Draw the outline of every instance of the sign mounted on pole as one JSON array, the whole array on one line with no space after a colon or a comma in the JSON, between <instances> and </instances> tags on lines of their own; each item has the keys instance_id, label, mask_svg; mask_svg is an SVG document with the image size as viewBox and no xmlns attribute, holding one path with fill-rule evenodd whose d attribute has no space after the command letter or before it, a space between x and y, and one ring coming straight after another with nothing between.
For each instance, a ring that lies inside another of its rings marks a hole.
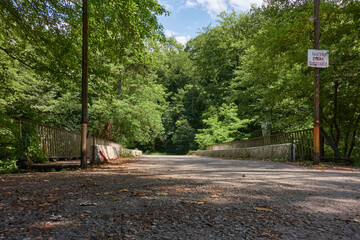
<instances>
[{"instance_id":1,"label":"sign mounted on pole","mask_svg":"<svg viewBox=\"0 0 360 240\"><path fill-rule=\"evenodd\" d=\"M326 68L329 67L329 51L327 50L320 50L308 49L308 67L322 68Z\"/></svg>"}]
</instances>

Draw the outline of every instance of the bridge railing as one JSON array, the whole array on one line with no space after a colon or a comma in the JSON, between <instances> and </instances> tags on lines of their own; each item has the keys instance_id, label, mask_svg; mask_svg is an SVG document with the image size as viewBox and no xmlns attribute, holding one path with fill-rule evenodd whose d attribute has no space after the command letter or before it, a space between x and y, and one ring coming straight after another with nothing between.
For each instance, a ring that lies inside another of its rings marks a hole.
<instances>
[{"instance_id":1,"label":"bridge railing","mask_svg":"<svg viewBox=\"0 0 360 240\"><path fill-rule=\"evenodd\" d=\"M287 143L294 143L296 150L296 159L308 159L312 157L313 153L313 129L305 129L307 130L302 130L273 135L254 138L243 140L237 140L230 142L211 145L207 146L206 150L220 150L236 148L244 148L271 145Z\"/></svg>"},{"instance_id":2,"label":"bridge railing","mask_svg":"<svg viewBox=\"0 0 360 240\"><path fill-rule=\"evenodd\" d=\"M78 158L80 157L81 141L81 134L73 132L63 129L39 123L26 120L21 120L19 123L19 132L20 136L25 134L21 132L28 132L33 135L37 136L40 148L45 155L49 158L56 159L60 158L65 159ZM87 140L88 157L92 156L92 146L95 145L117 145L119 144L107 140L91 136L89 136Z\"/></svg>"}]
</instances>

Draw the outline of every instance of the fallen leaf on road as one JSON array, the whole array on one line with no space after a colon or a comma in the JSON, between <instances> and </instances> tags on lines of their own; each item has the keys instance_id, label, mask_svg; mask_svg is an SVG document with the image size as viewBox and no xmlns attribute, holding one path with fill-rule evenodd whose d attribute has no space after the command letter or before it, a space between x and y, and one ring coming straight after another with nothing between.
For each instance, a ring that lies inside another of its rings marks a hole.
<instances>
[{"instance_id":1,"label":"fallen leaf on road","mask_svg":"<svg viewBox=\"0 0 360 240\"><path fill-rule=\"evenodd\" d=\"M61 189L58 188L53 188L53 190L57 191Z\"/></svg>"},{"instance_id":2,"label":"fallen leaf on road","mask_svg":"<svg viewBox=\"0 0 360 240\"><path fill-rule=\"evenodd\" d=\"M49 180L43 180L43 182L49 182Z\"/></svg>"},{"instance_id":3,"label":"fallen leaf on road","mask_svg":"<svg viewBox=\"0 0 360 240\"><path fill-rule=\"evenodd\" d=\"M53 205L51 203L47 202L39 204L40 207L47 207Z\"/></svg>"},{"instance_id":4,"label":"fallen leaf on road","mask_svg":"<svg viewBox=\"0 0 360 240\"><path fill-rule=\"evenodd\" d=\"M355 220L354 219L343 217L339 217L339 220L347 222L351 222Z\"/></svg>"},{"instance_id":5,"label":"fallen leaf on road","mask_svg":"<svg viewBox=\"0 0 360 240\"><path fill-rule=\"evenodd\" d=\"M165 196L169 194L165 192L164 192L159 192L155 194L158 196Z\"/></svg>"},{"instance_id":6,"label":"fallen leaf on road","mask_svg":"<svg viewBox=\"0 0 360 240\"><path fill-rule=\"evenodd\" d=\"M320 172L325 172L325 170L321 170Z\"/></svg>"},{"instance_id":7,"label":"fallen leaf on road","mask_svg":"<svg viewBox=\"0 0 360 240\"><path fill-rule=\"evenodd\" d=\"M264 211L269 212L273 212L273 210L265 207L254 207L254 210Z\"/></svg>"},{"instance_id":8,"label":"fallen leaf on road","mask_svg":"<svg viewBox=\"0 0 360 240\"><path fill-rule=\"evenodd\" d=\"M220 198L220 196L216 195L212 195L211 198Z\"/></svg>"},{"instance_id":9,"label":"fallen leaf on road","mask_svg":"<svg viewBox=\"0 0 360 240\"><path fill-rule=\"evenodd\" d=\"M128 190L126 189L121 189L120 192L128 192Z\"/></svg>"},{"instance_id":10,"label":"fallen leaf on road","mask_svg":"<svg viewBox=\"0 0 360 240\"><path fill-rule=\"evenodd\" d=\"M275 235L271 233L264 232L260 234L261 235L259 236L272 238L276 239L276 236Z\"/></svg>"},{"instance_id":11,"label":"fallen leaf on road","mask_svg":"<svg viewBox=\"0 0 360 240\"><path fill-rule=\"evenodd\" d=\"M9 232L15 232L19 230L18 228L10 228L8 229L0 230L0 233Z\"/></svg>"},{"instance_id":12,"label":"fallen leaf on road","mask_svg":"<svg viewBox=\"0 0 360 240\"><path fill-rule=\"evenodd\" d=\"M246 175L244 174L242 174L242 177L246 177Z\"/></svg>"},{"instance_id":13,"label":"fallen leaf on road","mask_svg":"<svg viewBox=\"0 0 360 240\"><path fill-rule=\"evenodd\" d=\"M209 222L208 222L205 224L211 227L213 227L215 225Z\"/></svg>"},{"instance_id":14,"label":"fallen leaf on road","mask_svg":"<svg viewBox=\"0 0 360 240\"><path fill-rule=\"evenodd\" d=\"M146 195L143 193L132 192L132 195L130 196L143 197Z\"/></svg>"},{"instance_id":15,"label":"fallen leaf on road","mask_svg":"<svg viewBox=\"0 0 360 240\"><path fill-rule=\"evenodd\" d=\"M47 224L43 226L40 228L43 230L50 230L54 228L56 226L49 224Z\"/></svg>"},{"instance_id":16,"label":"fallen leaf on road","mask_svg":"<svg viewBox=\"0 0 360 240\"><path fill-rule=\"evenodd\" d=\"M181 201L181 203L186 204L203 204L207 202L205 201Z\"/></svg>"},{"instance_id":17,"label":"fallen leaf on road","mask_svg":"<svg viewBox=\"0 0 360 240\"><path fill-rule=\"evenodd\" d=\"M115 198L112 200L117 201L122 200L119 198Z\"/></svg>"}]
</instances>

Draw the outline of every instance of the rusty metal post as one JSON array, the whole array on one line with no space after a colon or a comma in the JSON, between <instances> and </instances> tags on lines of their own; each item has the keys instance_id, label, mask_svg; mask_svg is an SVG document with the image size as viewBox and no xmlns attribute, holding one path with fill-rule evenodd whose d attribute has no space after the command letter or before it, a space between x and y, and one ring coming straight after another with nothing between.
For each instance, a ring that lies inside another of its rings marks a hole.
<instances>
[{"instance_id":1,"label":"rusty metal post","mask_svg":"<svg viewBox=\"0 0 360 240\"><path fill-rule=\"evenodd\" d=\"M314 164L319 164L320 162L320 123L319 108L320 104L319 89L319 68L314 68L314 157L313 155ZM314 40L314 47L315 49L319 49L320 33L320 13L319 15L320 7L320 0L314 0L314 29L315 35Z\"/></svg>"},{"instance_id":2,"label":"rusty metal post","mask_svg":"<svg viewBox=\"0 0 360 240\"><path fill-rule=\"evenodd\" d=\"M88 110L87 106L88 102L88 0L83 0L83 33L82 56L82 107L81 130L81 163L80 168L87 168L87 145L88 123Z\"/></svg>"}]
</instances>

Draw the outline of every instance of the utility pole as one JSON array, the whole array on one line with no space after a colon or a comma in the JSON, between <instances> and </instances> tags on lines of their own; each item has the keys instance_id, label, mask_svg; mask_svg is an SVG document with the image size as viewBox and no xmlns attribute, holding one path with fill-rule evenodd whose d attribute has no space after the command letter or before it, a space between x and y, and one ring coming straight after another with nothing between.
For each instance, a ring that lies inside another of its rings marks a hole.
<instances>
[{"instance_id":1,"label":"utility pole","mask_svg":"<svg viewBox=\"0 0 360 240\"><path fill-rule=\"evenodd\" d=\"M80 168L87 168L87 146L88 124L88 110L87 106L88 102L88 0L83 0L83 33L82 56L82 104L81 127L81 161Z\"/></svg>"},{"instance_id":2,"label":"utility pole","mask_svg":"<svg viewBox=\"0 0 360 240\"><path fill-rule=\"evenodd\" d=\"M319 100L319 68L315 67L314 70L314 125L314 156L313 161L314 159L314 164L319 164L320 162L320 126L319 105L320 107ZM319 15L320 7L320 0L314 0L314 41L314 49L319 50L320 46L319 47L320 35L320 13Z\"/></svg>"}]
</instances>

